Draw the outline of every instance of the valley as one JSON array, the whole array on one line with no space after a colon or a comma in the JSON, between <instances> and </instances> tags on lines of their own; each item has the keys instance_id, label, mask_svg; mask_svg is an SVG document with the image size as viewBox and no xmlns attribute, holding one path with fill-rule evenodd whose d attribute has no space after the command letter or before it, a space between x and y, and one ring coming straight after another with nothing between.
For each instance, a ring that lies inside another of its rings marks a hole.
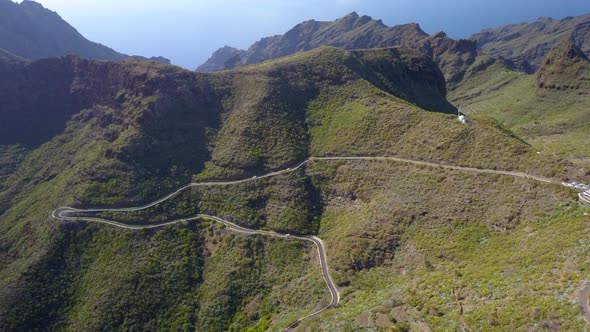
<instances>
[{"instance_id":1,"label":"valley","mask_svg":"<svg viewBox=\"0 0 590 332\"><path fill-rule=\"evenodd\" d=\"M248 48L226 46L217 50L196 70L180 68L163 57L130 56L89 40L56 13L35 2L0 0L0 331L397 331L580 331L589 328L590 225L587 186L590 182L590 78L589 15L532 21L490 28L460 40L444 32L427 33L419 23L392 24L347 10L326 20L303 20L273 36L258 30L255 41L226 40ZM175 16L163 32L193 25L210 24L195 13L187 22L180 19L194 4L162 10L140 31L123 29L125 33L155 33L129 42L159 54L172 36L148 29L161 26L160 17ZM209 15L224 26L208 27L207 34L182 40L181 48L210 52L205 36L224 46L218 32L239 23ZM135 16L147 2L129 12L119 11L111 20ZM249 32L241 26L223 38Z\"/></svg>"}]
</instances>

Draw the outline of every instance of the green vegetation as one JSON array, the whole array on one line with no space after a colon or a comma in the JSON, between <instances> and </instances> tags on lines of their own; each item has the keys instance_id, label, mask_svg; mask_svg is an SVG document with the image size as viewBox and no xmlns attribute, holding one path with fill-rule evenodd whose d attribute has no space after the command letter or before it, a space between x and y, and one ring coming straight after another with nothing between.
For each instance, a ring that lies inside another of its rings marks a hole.
<instances>
[{"instance_id":1,"label":"green vegetation","mask_svg":"<svg viewBox=\"0 0 590 332\"><path fill-rule=\"evenodd\" d=\"M303 326L316 330L342 330L396 328L401 330L429 328L433 331L463 329L484 330L490 328L506 331L559 327L564 330L580 330L584 325L576 303L575 292L582 284L588 268L587 256L590 249L590 244L586 239L590 229L575 200L575 194L559 187L503 176L476 175L389 163L315 163L309 172L312 177L324 177L322 188L326 208L321 220L320 234L329 249L329 258L344 300L338 308Z\"/></svg>"},{"instance_id":2,"label":"green vegetation","mask_svg":"<svg viewBox=\"0 0 590 332\"><path fill-rule=\"evenodd\" d=\"M134 62L119 64L91 62L73 57L11 67L11 76L0 76L0 83L12 82L21 93L0 101L0 108L27 105L26 112L10 114L11 124L26 125L36 140L23 142L25 132L0 138L0 295L0 330L160 330L239 331L278 330L329 302L314 246L303 241L235 235L223 226L199 220L155 230L134 231L84 223L62 223L51 219L50 212L59 206L131 206L154 199L189 181L251 176L294 165L311 155L389 155L456 165L526 171L536 174L559 177L570 176L570 165L550 156L543 156L492 119L483 117L466 126L458 122L445 98L444 77L429 58L403 49L348 52L332 48L324 48L286 58L209 75L195 74L171 66ZM531 324L553 319L568 327L579 323L573 310L555 308L565 294L571 294L578 277L553 285L533 282L537 272L507 258L510 248L523 251L523 258L542 253L553 242L551 256L543 256L539 266L550 271L567 259L574 242L572 229L584 230L574 193L563 188L504 176L479 175L387 162L340 162L318 161L297 172L233 186L197 187L144 212L106 214L102 216L132 223L158 222L205 212L249 226L299 234L318 234L326 243L334 277L342 289L343 305L306 324L312 329L337 330L364 328L374 319L402 331L416 324L427 324L434 329L456 323L457 310L453 302L437 300L438 293L447 296L455 280L449 270L470 275L460 287L467 302L465 321L473 325L490 310L479 295L490 295L481 279L504 287L501 305L516 307L522 298L539 310ZM49 132L40 132L42 121L29 123L27 117L49 111L38 107L49 100L23 83L23 75L44 75L43 66L53 66L55 73L43 81L60 91L69 91L62 105L51 105L54 118ZM484 259L477 259L477 250L486 251L484 236L500 251L497 257L488 252L492 265L522 268L514 273L528 276L527 284L503 283ZM519 248L520 230L529 226L542 231L545 224L560 238ZM528 312L499 311L497 320L518 326ZM522 297L518 290L523 285L538 287L540 296ZM414 252L417 258L400 264L399 259ZM391 312L405 307L407 320ZM85 104L81 112L74 107L75 101ZM572 220L573 228L559 227ZM504 240L513 247L499 248Z\"/></svg>"},{"instance_id":3,"label":"green vegetation","mask_svg":"<svg viewBox=\"0 0 590 332\"><path fill-rule=\"evenodd\" d=\"M588 37L588 31L586 25L590 16L590 14L583 15L561 19L541 18L534 22L530 23L513 24L485 30L470 37L470 39L476 41L480 50L497 57L502 57L520 62L524 67L523 69L531 69L535 70L541 66L545 57L553 48L557 47L564 38L573 38L576 43L586 52L590 51L590 45Z\"/></svg>"},{"instance_id":4,"label":"green vegetation","mask_svg":"<svg viewBox=\"0 0 590 332\"><path fill-rule=\"evenodd\" d=\"M497 63L466 81L457 89L451 92L448 98L464 112L470 115L483 114L494 118L531 144L546 156L550 156L554 154L564 157L584 159L590 155L590 147L587 143L587 134L590 129L588 120L590 103L590 96L582 90L563 90L540 88L534 75L518 74ZM575 76L568 79L562 79L563 84L577 81Z\"/></svg>"}]
</instances>

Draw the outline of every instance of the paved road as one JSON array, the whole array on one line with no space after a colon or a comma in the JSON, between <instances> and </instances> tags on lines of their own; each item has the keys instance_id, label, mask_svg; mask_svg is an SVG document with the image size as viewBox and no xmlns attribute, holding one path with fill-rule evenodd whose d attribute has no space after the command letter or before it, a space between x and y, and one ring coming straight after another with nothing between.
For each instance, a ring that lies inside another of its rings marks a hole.
<instances>
[{"instance_id":1,"label":"paved road","mask_svg":"<svg viewBox=\"0 0 590 332\"><path fill-rule=\"evenodd\" d=\"M323 308L311 314L299 319L284 330L289 332L305 320L310 319L335 306L340 302L340 294L331 276L326 256L326 251L325 246L322 240L315 236L300 236L281 233L270 231L249 229L215 216L200 214L190 218L185 218L167 222L154 224L127 224L101 218L85 217L74 216L71 214L95 211L97 210L84 210L65 207L59 208L52 212L52 217L57 220L68 221L81 221L102 223L126 229L137 230L157 228L197 220L211 220L228 226L231 231L246 235L260 235L276 237L287 239L295 239L309 241L314 243L317 249L321 268L324 280L329 289L331 296L331 302ZM120 211L120 209L115 209L111 210L105 209L101 209L101 211Z\"/></svg>"},{"instance_id":2,"label":"paved road","mask_svg":"<svg viewBox=\"0 0 590 332\"><path fill-rule=\"evenodd\" d=\"M590 292L590 283L580 290L580 291L578 296L579 304L582 310L585 321L589 324L590 324L590 309L589 300L588 296Z\"/></svg>"},{"instance_id":3,"label":"paved road","mask_svg":"<svg viewBox=\"0 0 590 332\"><path fill-rule=\"evenodd\" d=\"M476 173L497 174L531 179L548 183L560 183L559 181L543 177L536 176L520 172L504 171L447 165L409 159L393 157L383 157L363 156L351 157L336 156L332 157L312 157L291 168L276 171L263 175L246 179L230 181L207 182L191 183L153 202L137 207L105 209L78 209L70 207L59 208L52 212L52 217L57 220L68 221L81 221L101 223L132 230L151 229L202 219L206 219L221 223L229 227L232 231L246 235L261 235L277 237L288 239L296 239L314 242L317 248L323 276L332 298L330 303L325 307L309 315L299 319L284 330L290 331L297 327L303 321L317 316L324 311L337 305L340 301L340 294L331 277L327 261L325 245L320 238L313 236L297 236L269 231L249 229L215 216L200 214L194 217L175 220L167 222L154 224L133 225L100 218L80 217L71 215L77 213L110 212L129 212L147 209L174 197L183 191L193 187L220 186L226 186L255 181L265 178L269 178L295 171L314 161L392 161L404 163Z\"/></svg>"},{"instance_id":4,"label":"paved road","mask_svg":"<svg viewBox=\"0 0 590 332\"><path fill-rule=\"evenodd\" d=\"M531 179L547 183L553 183L560 184L561 182L557 180L520 172L485 169L448 165L409 159L393 157L381 157L365 156L351 157L335 156L333 157L312 157L302 162L294 167L268 173L260 176L244 179L229 181L220 181L191 183L157 200L142 206L125 208L111 209L86 209L82 212L129 212L143 210L161 203L176 196L185 190L194 187L221 186L226 186L250 182L265 178L269 178L296 171L305 165L314 161L357 161L361 160L366 161L393 161L402 163L406 163L431 167L449 169L475 173L494 174L525 178Z\"/></svg>"}]
</instances>

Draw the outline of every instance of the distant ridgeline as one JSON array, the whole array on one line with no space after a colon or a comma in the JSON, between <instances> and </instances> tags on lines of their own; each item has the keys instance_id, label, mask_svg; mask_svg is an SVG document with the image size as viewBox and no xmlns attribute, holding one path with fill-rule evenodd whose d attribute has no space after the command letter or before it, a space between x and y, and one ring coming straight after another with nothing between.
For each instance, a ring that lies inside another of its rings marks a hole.
<instances>
[{"instance_id":1,"label":"distant ridgeline","mask_svg":"<svg viewBox=\"0 0 590 332\"><path fill-rule=\"evenodd\" d=\"M315 48L321 46L332 46L348 49L360 49L404 46L417 49L432 57L442 70L451 89L458 85L465 76L481 71L497 62L501 62L513 69L524 72L533 73L540 67L545 56L565 38L569 38L580 47L583 52L590 55L590 14L558 20L544 18L530 24L518 24L485 30L467 39L454 40L442 32L429 36L415 23L387 27L381 20L375 20L368 16L360 16L354 12L332 22L322 22L311 20L299 24L283 35L278 35L261 39L246 50L242 50L226 46L214 52L208 60L196 69L201 72L212 72L260 62Z\"/></svg>"},{"instance_id":2,"label":"distant ridgeline","mask_svg":"<svg viewBox=\"0 0 590 332\"><path fill-rule=\"evenodd\" d=\"M26 0L19 4L9 0L0 0L0 49L26 59L37 59L63 56L73 54L90 59L116 61L120 61L130 58L153 61L169 64L171 60L161 57L146 58L139 56L131 56L117 52L110 48L101 44L90 41L83 36L73 27L61 18L57 13L47 9L37 2Z\"/></svg>"}]
</instances>

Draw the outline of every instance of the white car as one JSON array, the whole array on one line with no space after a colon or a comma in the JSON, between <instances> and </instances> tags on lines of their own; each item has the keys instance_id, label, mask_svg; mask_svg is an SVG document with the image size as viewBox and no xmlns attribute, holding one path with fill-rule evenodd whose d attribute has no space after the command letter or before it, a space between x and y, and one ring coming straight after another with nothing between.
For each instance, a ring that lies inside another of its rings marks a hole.
<instances>
[{"instance_id":1,"label":"white car","mask_svg":"<svg viewBox=\"0 0 590 332\"><path fill-rule=\"evenodd\" d=\"M257 177L258 176L253 176L252 179L256 179Z\"/></svg>"}]
</instances>

